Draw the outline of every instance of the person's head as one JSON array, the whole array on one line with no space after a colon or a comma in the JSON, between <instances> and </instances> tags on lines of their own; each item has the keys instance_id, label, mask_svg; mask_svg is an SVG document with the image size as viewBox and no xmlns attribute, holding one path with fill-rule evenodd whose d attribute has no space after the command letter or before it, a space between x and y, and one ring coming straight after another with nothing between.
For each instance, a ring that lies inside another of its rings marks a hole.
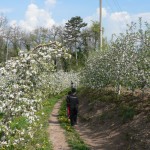
<instances>
[{"instance_id":1,"label":"person's head","mask_svg":"<svg viewBox=\"0 0 150 150\"><path fill-rule=\"evenodd\" d=\"M72 93L76 93L76 89L74 88L72 88Z\"/></svg>"},{"instance_id":2,"label":"person's head","mask_svg":"<svg viewBox=\"0 0 150 150\"><path fill-rule=\"evenodd\" d=\"M70 91L69 90L68 95L71 95L72 92Z\"/></svg>"}]
</instances>

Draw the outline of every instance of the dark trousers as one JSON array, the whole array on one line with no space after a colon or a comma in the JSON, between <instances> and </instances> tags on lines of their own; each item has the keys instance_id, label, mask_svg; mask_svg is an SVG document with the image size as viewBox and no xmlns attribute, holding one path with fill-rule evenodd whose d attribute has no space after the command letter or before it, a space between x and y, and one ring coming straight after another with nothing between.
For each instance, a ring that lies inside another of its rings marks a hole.
<instances>
[{"instance_id":1,"label":"dark trousers","mask_svg":"<svg viewBox=\"0 0 150 150\"><path fill-rule=\"evenodd\" d=\"M77 122L77 118L78 110L75 106L74 108L70 108L70 116L71 126L75 125Z\"/></svg>"}]
</instances>

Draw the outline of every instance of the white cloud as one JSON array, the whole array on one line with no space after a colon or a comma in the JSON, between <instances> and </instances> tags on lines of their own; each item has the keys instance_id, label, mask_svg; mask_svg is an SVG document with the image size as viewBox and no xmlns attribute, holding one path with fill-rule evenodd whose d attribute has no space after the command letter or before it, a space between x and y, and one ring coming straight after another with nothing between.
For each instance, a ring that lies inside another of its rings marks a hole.
<instances>
[{"instance_id":1,"label":"white cloud","mask_svg":"<svg viewBox=\"0 0 150 150\"><path fill-rule=\"evenodd\" d=\"M127 13L129 12L114 12L116 13L111 13L107 18L105 21L106 21L104 25L105 31L105 36L107 36L110 40L111 35L115 33L115 34L119 34L120 33L125 32L125 31L127 28L127 24L130 24L132 22L138 22L139 17L142 17L142 22L144 23L146 21L150 23L150 12L146 13L132 14Z\"/></svg>"},{"instance_id":2,"label":"white cloud","mask_svg":"<svg viewBox=\"0 0 150 150\"><path fill-rule=\"evenodd\" d=\"M46 0L45 3L47 5L51 5L49 6L54 5L56 4L56 0Z\"/></svg>"},{"instance_id":3,"label":"white cloud","mask_svg":"<svg viewBox=\"0 0 150 150\"><path fill-rule=\"evenodd\" d=\"M112 20L117 22L124 21L129 21L130 19L130 14L129 16L128 12L123 12L125 11L121 12L117 12L113 13L110 15L110 19L112 19Z\"/></svg>"},{"instance_id":4,"label":"white cloud","mask_svg":"<svg viewBox=\"0 0 150 150\"><path fill-rule=\"evenodd\" d=\"M102 8L102 16L103 18L107 17L107 10L104 8ZM98 7L97 9L97 15L101 14L100 13L100 9Z\"/></svg>"},{"instance_id":5,"label":"white cloud","mask_svg":"<svg viewBox=\"0 0 150 150\"><path fill-rule=\"evenodd\" d=\"M125 31L127 26L125 25L130 24L131 20L131 16L128 12L122 11L124 12L118 12L110 13L108 16L104 22L103 20L104 31L105 29L104 34L104 35L108 37L109 40L112 35L113 34L117 34L121 33Z\"/></svg>"},{"instance_id":6,"label":"white cloud","mask_svg":"<svg viewBox=\"0 0 150 150\"><path fill-rule=\"evenodd\" d=\"M93 15L85 17L84 20L84 22L88 23L88 25L89 27L92 23L92 21L99 20L99 15L100 11L99 8L97 8L95 13L93 13ZM107 17L108 13L106 9L104 8L102 8L102 17L103 19Z\"/></svg>"},{"instance_id":7,"label":"white cloud","mask_svg":"<svg viewBox=\"0 0 150 150\"><path fill-rule=\"evenodd\" d=\"M103 16L102 21L102 25L104 28L104 35L106 38L107 36L109 40L113 33L118 34L124 32L127 28L127 26L126 25L131 23L131 21L136 22L137 22L139 17L142 17L143 24L146 21L150 23L150 12L144 13L135 14L131 14L125 11L120 12L116 12L110 13L108 9L104 8L102 10L102 15L103 13L102 18ZM85 17L84 20L84 21L88 23L88 25L91 25L93 20L94 22L95 20L99 21L99 7L94 14L90 16Z\"/></svg>"},{"instance_id":8,"label":"white cloud","mask_svg":"<svg viewBox=\"0 0 150 150\"><path fill-rule=\"evenodd\" d=\"M88 16L83 19L85 23L86 22L88 25L89 26L91 26L93 20L94 21L98 19L94 16Z\"/></svg>"},{"instance_id":9,"label":"white cloud","mask_svg":"<svg viewBox=\"0 0 150 150\"><path fill-rule=\"evenodd\" d=\"M11 26L16 26L17 25L17 21L16 20L12 20L10 23Z\"/></svg>"},{"instance_id":10,"label":"white cloud","mask_svg":"<svg viewBox=\"0 0 150 150\"><path fill-rule=\"evenodd\" d=\"M146 21L150 23L150 12L146 12L148 13L140 13L132 16L132 18L138 20L136 19L141 17L143 21Z\"/></svg>"},{"instance_id":11,"label":"white cloud","mask_svg":"<svg viewBox=\"0 0 150 150\"><path fill-rule=\"evenodd\" d=\"M50 27L54 25L55 23L55 22L51 16L51 14L47 11L43 9L38 8L38 6L34 4L30 4L28 7L28 8L25 14L25 19L20 21L19 22L18 24L23 28L29 31L31 31L37 27L41 26L44 27ZM10 23L16 22L14 21Z\"/></svg>"}]
</instances>

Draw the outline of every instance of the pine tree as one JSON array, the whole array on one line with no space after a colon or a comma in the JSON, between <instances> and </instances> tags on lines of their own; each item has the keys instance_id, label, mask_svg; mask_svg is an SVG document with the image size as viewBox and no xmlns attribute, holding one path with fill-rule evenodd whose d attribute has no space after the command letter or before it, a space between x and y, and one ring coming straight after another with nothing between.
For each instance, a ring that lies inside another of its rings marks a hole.
<instances>
[{"instance_id":1,"label":"pine tree","mask_svg":"<svg viewBox=\"0 0 150 150\"><path fill-rule=\"evenodd\" d=\"M64 35L66 42L66 44L73 52L75 48L76 60L76 64L78 64L77 58L78 60L77 51L77 44L81 35L81 28L85 27L86 26L88 25L82 21L84 20L79 16L75 16L77 17L73 17L69 20L68 21L65 25L65 30Z\"/></svg>"}]
</instances>

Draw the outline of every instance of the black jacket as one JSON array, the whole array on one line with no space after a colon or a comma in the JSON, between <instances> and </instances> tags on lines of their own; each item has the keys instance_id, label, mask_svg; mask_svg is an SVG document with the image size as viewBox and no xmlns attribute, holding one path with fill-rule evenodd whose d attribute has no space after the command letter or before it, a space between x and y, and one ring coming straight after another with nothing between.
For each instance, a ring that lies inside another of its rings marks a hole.
<instances>
[{"instance_id":1,"label":"black jacket","mask_svg":"<svg viewBox=\"0 0 150 150\"><path fill-rule=\"evenodd\" d=\"M76 107L77 109L79 102L77 96L73 94L72 93L69 97L70 103L70 108L75 108Z\"/></svg>"}]
</instances>

